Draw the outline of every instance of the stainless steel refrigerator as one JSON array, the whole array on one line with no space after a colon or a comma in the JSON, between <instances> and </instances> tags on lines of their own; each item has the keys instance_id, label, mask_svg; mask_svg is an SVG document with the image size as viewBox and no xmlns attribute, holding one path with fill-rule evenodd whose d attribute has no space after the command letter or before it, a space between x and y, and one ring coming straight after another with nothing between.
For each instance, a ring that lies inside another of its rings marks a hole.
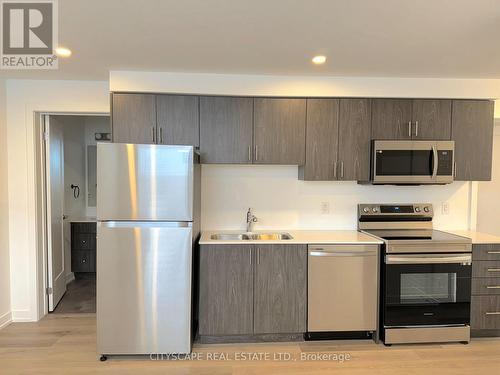
<instances>
[{"instance_id":1,"label":"stainless steel refrigerator","mask_svg":"<svg viewBox=\"0 0 500 375\"><path fill-rule=\"evenodd\" d=\"M200 168L192 146L177 146L100 143L97 148L97 328L97 351L103 355L169 353L189 353L191 349L192 258L194 245L199 234Z\"/></svg>"}]
</instances>

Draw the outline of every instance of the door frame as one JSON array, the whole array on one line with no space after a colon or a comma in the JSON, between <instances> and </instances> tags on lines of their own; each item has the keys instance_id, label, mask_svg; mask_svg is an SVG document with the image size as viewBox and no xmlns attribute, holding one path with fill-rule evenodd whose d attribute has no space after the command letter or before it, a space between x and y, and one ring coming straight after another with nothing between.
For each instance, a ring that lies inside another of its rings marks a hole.
<instances>
[{"instance_id":1,"label":"door frame","mask_svg":"<svg viewBox=\"0 0 500 375\"><path fill-rule=\"evenodd\" d=\"M35 161L35 210L36 240L37 268L36 283L37 299L36 303L38 320L48 314L49 303L47 291L48 283L48 222L50 206L47 205L46 176L46 158L45 129L44 116L56 115L65 116L103 116L110 117L110 112L75 112L53 111L34 111L34 139Z\"/></svg>"}]
</instances>

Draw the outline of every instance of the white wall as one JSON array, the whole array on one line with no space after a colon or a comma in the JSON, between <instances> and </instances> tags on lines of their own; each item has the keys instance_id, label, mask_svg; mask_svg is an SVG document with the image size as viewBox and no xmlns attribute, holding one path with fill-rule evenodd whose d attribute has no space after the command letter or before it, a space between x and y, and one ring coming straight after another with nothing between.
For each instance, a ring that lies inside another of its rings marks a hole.
<instances>
[{"instance_id":1,"label":"white wall","mask_svg":"<svg viewBox=\"0 0 500 375\"><path fill-rule=\"evenodd\" d=\"M51 119L56 119L62 124L64 140L64 214L70 219L81 218L86 216L86 206L85 197L86 193L85 170L85 125L84 118L80 116L51 116ZM76 199L71 188L72 184L80 186L80 195Z\"/></svg>"},{"instance_id":2,"label":"white wall","mask_svg":"<svg viewBox=\"0 0 500 375\"><path fill-rule=\"evenodd\" d=\"M450 79L428 78L393 78L369 77L291 76L253 75L186 73L151 72L128 71L110 71L110 91L161 92L222 95L275 96L335 96L368 97L404 97L415 98L419 97L436 98L476 98L495 99L500 98L500 79Z\"/></svg>"},{"instance_id":3,"label":"white wall","mask_svg":"<svg viewBox=\"0 0 500 375\"><path fill-rule=\"evenodd\" d=\"M85 124L85 150L90 145L96 145L95 134L96 132L105 133L103 132L109 133L111 132L110 117L108 116L87 116L84 118ZM86 204L86 217L96 217L96 207L90 207Z\"/></svg>"},{"instance_id":4,"label":"white wall","mask_svg":"<svg viewBox=\"0 0 500 375\"><path fill-rule=\"evenodd\" d=\"M109 94L107 82L79 81L47 81L25 80L7 80L7 132L8 166L8 193L10 268L14 271L10 273L12 313L15 321L35 321L43 314L43 294L38 294L37 282L42 280L44 271L43 260L37 255L35 215L36 211L34 139L34 112L86 112L105 113L109 112Z\"/></svg>"},{"instance_id":5,"label":"white wall","mask_svg":"<svg viewBox=\"0 0 500 375\"><path fill-rule=\"evenodd\" d=\"M469 218L469 201L470 183L458 182L443 186L419 186L413 187L360 185L355 182L322 182L300 181L297 177L297 166L238 166L202 165L202 230L221 229L245 229L246 210L251 206L259 220L254 229L357 229L357 203L386 203L417 202L433 203L435 208L435 226L444 229L467 229ZM442 214L441 205L445 202L449 204L450 212L447 216ZM322 214L321 205L325 201L330 207L330 214Z\"/></svg>"},{"instance_id":6,"label":"white wall","mask_svg":"<svg viewBox=\"0 0 500 375\"><path fill-rule=\"evenodd\" d=\"M86 145L96 145L97 141L95 139L95 132L104 132L111 133L110 116L87 116L84 118L85 124L85 141Z\"/></svg>"},{"instance_id":7,"label":"white wall","mask_svg":"<svg viewBox=\"0 0 500 375\"><path fill-rule=\"evenodd\" d=\"M8 209L7 158L7 139L6 116L6 89L5 83L4 79L0 80L0 329L11 321L10 283L9 248L9 235L8 231L9 225Z\"/></svg>"},{"instance_id":8,"label":"white wall","mask_svg":"<svg viewBox=\"0 0 500 375\"><path fill-rule=\"evenodd\" d=\"M500 118L496 119L495 133L493 145L493 160L492 181L486 182L480 182L478 188L478 194L477 205L478 209L477 222L477 230L498 235L500 235Z\"/></svg>"}]
</instances>

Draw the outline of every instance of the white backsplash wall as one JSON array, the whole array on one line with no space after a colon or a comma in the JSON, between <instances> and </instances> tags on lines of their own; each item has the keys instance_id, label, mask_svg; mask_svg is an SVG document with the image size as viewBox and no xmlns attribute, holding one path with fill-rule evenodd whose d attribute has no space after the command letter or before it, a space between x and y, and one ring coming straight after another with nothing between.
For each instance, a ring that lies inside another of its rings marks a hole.
<instances>
[{"instance_id":1,"label":"white backsplash wall","mask_svg":"<svg viewBox=\"0 0 500 375\"><path fill-rule=\"evenodd\" d=\"M297 166L257 166L235 165L202 165L202 230L245 229L246 209L251 206L258 219L254 230L265 229L357 229L357 203L411 203L415 202L432 203L435 211L434 224L435 228L448 229L467 229L469 225L471 183L459 182L442 186L384 186L360 185L355 182L320 182L302 181L297 178ZM442 211L442 205L445 201L449 206L449 213L445 216ZM322 213L322 205L325 201L329 206L330 214Z\"/></svg>"}]
</instances>

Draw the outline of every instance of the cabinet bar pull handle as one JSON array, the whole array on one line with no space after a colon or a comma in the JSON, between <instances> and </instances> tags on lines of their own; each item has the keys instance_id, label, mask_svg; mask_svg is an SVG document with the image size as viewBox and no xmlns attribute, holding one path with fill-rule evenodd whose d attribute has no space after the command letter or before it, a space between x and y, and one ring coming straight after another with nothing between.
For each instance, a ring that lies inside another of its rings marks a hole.
<instances>
[{"instance_id":1,"label":"cabinet bar pull handle","mask_svg":"<svg viewBox=\"0 0 500 375\"><path fill-rule=\"evenodd\" d=\"M487 271L490 272L500 272L500 268L488 268Z\"/></svg>"},{"instance_id":2,"label":"cabinet bar pull handle","mask_svg":"<svg viewBox=\"0 0 500 375\"><path fill-rule=\"evenodd\" d=\"M495 285L493 286L486 286L487 289L500 289L500 285Z\"/></svg>"},{"instance_id":3,"label":"cabinet bar pull handle","mask_svg":"<svg viewBox=\"0 0 500 375\"><path fill-rule=\"evenodd\" d=\"M250 261L250 265L254 264L253 263L253 259L252 261L253 255L251 250L249 253L250 257L249 255Z\"/></svg>"},{"instance_id":4,"label":"cabinet bar pull handle","mask_svg":"<svg viewBox=\"0 0 500 375\"><path fill-rule=\"evenodd\" d=\"M249 144L248 149L248 161L251 162L251 147Z\"/></svg>"},{"instance_id":5,"label":"cabinet bar pull handle","mask_svg":"<svg viewBox=\"0 0 500 375\"><path fill-rule=\"evenodd\" d=\"M454 169L453 173L455 179L457 175L457 164L455 161L454 165Z\"/></svg>"},{"instance_id":6,"label":"cabinet bar pull handle","mask_svg":"<svg viewBox=\"0 0 500 375\"><path fill-rule=\"evenodd\" d=\"M415 121L415 136L418 137L418 133L419 125L418 121Z\"/></svg>"},{"instance_id":7,"label":"cabinet bar pull handle","mask_svg":"<svg viewBox=\"0 0 500 375\"><path fill-rule=\"evenodd\" d=\"M411 138L412 132L412 127L411 123L412 124L410 120L408 123L408 137Z\"/></svg>"},{"instance_id":8,"label":"cabinet bar pull handle","mask_svg":"<svg viewBox=\"0 0 500 375\"><path fill-rule=\"evenodd\" d=\"M255 161L259 160L258 159L258 147L256 144L255 149Z\"/></svg>"},{"instance_id":9,"label":"cabinet bar pull handle","mask_svg":"<svg viewBox=\"0 0 500 375\"><path fill-rule=\"evenodd\" d=\"M341 179L344 179L344 163L345 162L341 161Z\"/></svg>"},{"instance_id":10,"label":"cabinet bar pull handle","mask_svg":"<svg viewBox=\"0 0 500 375\"><path fill-rule=\"evenodd\" d=\"M259 266L260 262L260 252L258 248L257 250L257 263Z\"/></svg>"},{"instance_id":11,"label":"cabinet bar pull handle","mask_svg":"<svg viewBox=\"0 0 500 375\"><path fill-rule=\"evenodd\" d=\"M152 127L151 128L152 142L155 143L155 128L154 126Z\"/></svg>"},{"instance_id":12,"label":"cabinet bar pull handle","mask_svg":"<svg viewBox=\"0 0 500 375\"><path fill-rule=\"evenodd\" d=\"M500 311L496 312L486 312L485 315L500 315Z\"/></svg>"},{"instance_id":13,"label":"cabinet bar pull handle","mask_svg":"<svg viewBox=\"0 0 500 375\"><path fill-rule=\"evenodd\" d=\"M337 179L337 175L338 163L336 160L334 163L334 178Z\"/></svg>"},{"instance_id":14,"label":"cabinet bar pull handle","mask_svg":"<svg viewBox=\"0 0 500 375\"><path fill-rule=\"evenodd\" d=\"M500 254L500 251L489 251L486 253L491 254Z\"/></svg>"},{"instance_id":15,"label":"cabinet bar pull handle","mask_svg":"<svg viewBox=\"0 0 500 375\"><path fill-rule=\"evenodd\" d=\"M159 142L161 145L163 142L162 128L160 126L159 131L159 139L160 137Z\"/></svg>"}]
</instances>

